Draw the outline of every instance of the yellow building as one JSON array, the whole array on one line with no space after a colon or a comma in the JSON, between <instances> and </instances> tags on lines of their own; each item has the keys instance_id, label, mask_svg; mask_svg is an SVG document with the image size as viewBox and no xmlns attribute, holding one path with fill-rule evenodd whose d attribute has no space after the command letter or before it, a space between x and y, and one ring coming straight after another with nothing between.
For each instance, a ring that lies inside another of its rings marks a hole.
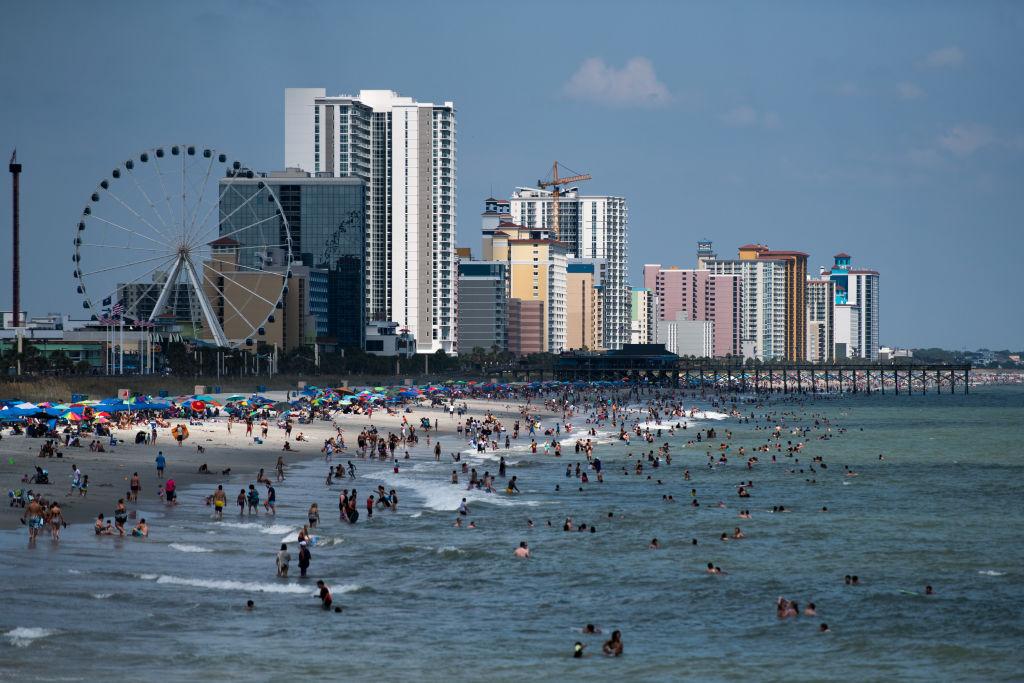
<instances>
[{"instance_id":1,"label":"yellow building","mask_svg":"<svg viewBox=\"0 0 1024 683\"><path fill-rule=\"evenodd\" d=\"M568 258L568 245L550 238L547 230L528 229L503 220L490 238L488 246L492 260L506 262L509 281L509 297L526 301L540 302L543 306L541 337L544 341L544 352L559 353L566 348L566 270Z\"/></svg>"},{"instance_id":2,"label":"yellow building","mask_svg":"<svg viewBox=\"0 0 1024 683\"><path fill-rule=\"evenodd\" d=\"M602 335L602 291L595 268L595 264L591 262L570 262L567 267L566 282L566 350L582 349L595 351L603 350Z\"/></svg>"},{"instance_id":3,"label":"yellow building","mask_svg":"<svg viewBox=\"0 0 1024 683\"><path fill-rule=\"evenodd\" d=\"M767 246L758 244L747 244L739 248L739 260L750 260L761 259L783 261L785 265L785 359L791 361L805 361L807 354L807 318L806 287L808 254L796 251L771 250Z\"/></svg>"}]
</instances>

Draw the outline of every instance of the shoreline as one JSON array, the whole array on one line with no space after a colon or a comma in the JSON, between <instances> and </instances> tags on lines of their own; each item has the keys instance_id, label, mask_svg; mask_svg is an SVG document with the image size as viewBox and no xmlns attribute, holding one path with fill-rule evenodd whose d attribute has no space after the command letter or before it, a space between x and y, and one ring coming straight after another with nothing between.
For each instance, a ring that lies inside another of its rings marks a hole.
<instances>
[{"instance_id":1,"label":"shoreline","mask_svg":"<svg viewBox=\"0 0 1024 683\"><path fill-rule=\"evenodd\" d=\"M64 457L38 458L38 451L45 439L5 435L0 441L0 487L6 490L28 489L60 504L66 524L91 524L100 512L110 519L119 498L125 498L130 513L128 527L135 523L135 510L167 505L156 496L162 481L173 478L179 491L208 484L212 493L218 484L224 484L230 508L235 502L231 486L253 483L261 467L272 479L278 455L283 455L287 466L323 458L322 443L335 434L333 422L341 426L347 446L334 460L358 459L357 434L372 423L383 434L400 431L402 416L406 416L422 439L407 450L422 458L427 441L417 423L423 416L438 421L438 431L430 430L432 448L437 436L458 448L445 448L445 453L465 448L455 427L462 418L451 419L439 406L412 406L412 412L392 415L375 410L372 419L364 414L336 414L331 421L318 420L310 424L294 424L290 451L281 450L286 436L273 419L265 443L257 446L244 436L245 425L236 423L228 434L226 415L190 428L190 436L180 448L170 435L170 428L159 428L157 444L135 444L132 440L101 453L90 451L87 446L60 449ZM478 416L488 411L509 422L519 418L519 407L502 400L466 399L470 415ZM25 509L9 505L10 499L0 515L0 530L26 529L20 520ZM89 477L87 496L69 495L73 464ZM50 484L36 485L21 482L22 475L32 473L37 465L49 471ZM130 476L138 471L142 488L137 502L127 502ZM155 460L161 450L167 462L164 480L157 478ZM531 411L547 419L555 416L542 405L531 405ZM117 438L133 438L139 426L115 431ZM304 433L309 442L295 442L297 434ZM202 463L208 464L209 473L197 472ZM196 444L204 445L206 453L198 453ZM221 473L230 467L228 476Z\"/></svg>"}]
</instances>

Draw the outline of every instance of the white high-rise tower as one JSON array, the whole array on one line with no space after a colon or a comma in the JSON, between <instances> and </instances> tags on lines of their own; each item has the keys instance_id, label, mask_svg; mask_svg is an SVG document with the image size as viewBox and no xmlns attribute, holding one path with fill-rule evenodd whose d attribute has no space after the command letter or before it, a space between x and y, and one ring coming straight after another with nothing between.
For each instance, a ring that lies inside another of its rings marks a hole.
<instances>
[{"instance_id":1,"label":"white high-rise tower","mask_svg":"<svg viewBox=\"0 0 1024 683\"><path fill-rule=\"evenodd\" d=\"M456 225L455 107L451 101L440 104L418 102L388 90L363 90L357 95L327 96L324 88L289 88L285 95L285 165L310 171L318 176L357 177L366 181L366 311L368 320L387 319L400 323L415 335L419 352L457 352L457 262L455 253Z\"/></svg>"},{"instance_id":2,"label":"white high-rise tower","mask_svg":"<svg viewBox=\"0 0 1024 683\"><path fill-rule=\"evenodd\" d=\"M602 335L604 346L609 349L617 349L630 341L631 321L631 289L628 284L628 210L626 201L623 197L582 195L575 187L563 190L559 203L559 240L567 244L571 256L582 259L602 259L606 261L602 297ZM528 228L549 230L553 203L551 190L521 187L515 190L510 201L512 221Z\"/></svg>"}]
</instances>

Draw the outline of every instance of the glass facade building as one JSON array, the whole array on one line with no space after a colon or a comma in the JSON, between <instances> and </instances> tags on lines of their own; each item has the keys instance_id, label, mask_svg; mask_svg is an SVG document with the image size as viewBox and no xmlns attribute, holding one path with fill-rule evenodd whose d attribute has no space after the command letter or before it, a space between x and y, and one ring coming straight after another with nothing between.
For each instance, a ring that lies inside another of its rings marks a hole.
<instances>
[{"instance_id":1,"label":"glass facade building","mask_svg":"<svg viewBox=\"0 0 1024 683\"><path fill-rule=\"evenodd\" d=\"M507 324L507 264L500 262L470 262L459 264L458 281L460 295L458 315L459 354L468 354L478 347L489 353L495 346L500 352L508 349Z\"/></svg>"},{"instance_id":2,"label":"glass facade building","mask_svg":"<svg viewBox=\"0 0 1024 683\"><path fill-rule=\"evenodd\" d=\"M317 340L343 348L362 347L365 324L364 302L365 262L365 188L362 180L354 178L314 177L307 173L289 169L281 173L257 174L225 178L220 181L220 234L243 242L239 248L239 266L244 272L283 267L289 235L285 235L285 223L277 216L276 205L269 201L252 201L263 183L273 188L280 202L290 236L293 262L325 272L327 276L311 273L307 313L316 316Z\"/></svg>"}]
</instances>

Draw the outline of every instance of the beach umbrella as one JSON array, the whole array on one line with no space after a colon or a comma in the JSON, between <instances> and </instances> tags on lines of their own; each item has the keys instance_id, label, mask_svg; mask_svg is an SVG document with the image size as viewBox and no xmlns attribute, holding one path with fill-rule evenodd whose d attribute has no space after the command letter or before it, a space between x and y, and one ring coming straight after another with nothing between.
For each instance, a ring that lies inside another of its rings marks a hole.
<instances>
[{"instance_id":1,"label":"beach umbrella","mask_svg":"<svg viewBox=\"0 0 1024 683\"><path fill-rule=\"evenodd\" d=\"M246 397L242 395L234 395L230 396L226 399L225 400L230 402L237 401L241 401L245 400Z\"/></svg>"},{"instance_id":2,"label":"beach umbrella","mask_svg":"<svg viewBox=\"0 0 1024 683\"><path fill-rule=\"evenodd\" d=\"M71 421L77 422L82 420L82 417L78 414L70 411L61 417L66 420Z\"/></svg>"}]
</instances>

